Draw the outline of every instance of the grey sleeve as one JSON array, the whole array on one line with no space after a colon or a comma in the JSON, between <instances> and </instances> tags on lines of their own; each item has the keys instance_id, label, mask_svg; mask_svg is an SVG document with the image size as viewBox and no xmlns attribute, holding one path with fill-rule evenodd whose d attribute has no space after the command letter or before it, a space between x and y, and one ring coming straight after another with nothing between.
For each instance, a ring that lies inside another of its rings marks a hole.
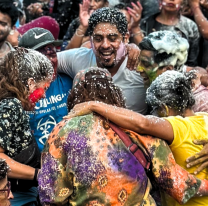
<instances>
[{"instance_id":1,"label":"grey sleeve","mask_svg":"<svg viewBox=\"0 0 208 206\"><path fill-rule=\"evenodd\" d=\"M58 65L57 70L58 73L63 73L68 75L72 78L74 78L73 65L74 54L73 50L66 50L68 51L57 52Z\"/></svg>"}]
</instances>

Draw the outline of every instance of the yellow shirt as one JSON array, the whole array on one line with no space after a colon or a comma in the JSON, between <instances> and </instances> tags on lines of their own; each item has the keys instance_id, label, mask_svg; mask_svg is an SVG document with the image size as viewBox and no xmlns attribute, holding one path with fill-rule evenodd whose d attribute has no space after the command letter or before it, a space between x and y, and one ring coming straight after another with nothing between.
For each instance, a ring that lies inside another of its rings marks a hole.
<instances>
[{"instance_id":1,"label":"yellow shirt","mask_svg":"<svg viewBox=\"0 0 208 206\"><path fill-rule=\"evenodd\" d=\"M171 151L172 151L176 161L182 168L186 169L189 173L193 174L197 166L192 168L187 168L186 165L186 159L189 157L194 155L195 153L200 152L203 147L204 146L193 144L193 140L199 140L208 139L208 113L196 113L196 116L193 116L184 118L180 116L173 116L166 118L165 119L169 121L171 124L173 128L174 134L174 139L171 145L170 146ZM208 206L208 197L196 197L198 198L193 198L186 203L185 205L190 206ZM163 204L165 200L165 206L178 206L181 204L179 204L172 198L166 194L163 197ZM196 176L200 179L208 179L208 169L205 169L197 175Z\"/></svg>"}]
</instances>

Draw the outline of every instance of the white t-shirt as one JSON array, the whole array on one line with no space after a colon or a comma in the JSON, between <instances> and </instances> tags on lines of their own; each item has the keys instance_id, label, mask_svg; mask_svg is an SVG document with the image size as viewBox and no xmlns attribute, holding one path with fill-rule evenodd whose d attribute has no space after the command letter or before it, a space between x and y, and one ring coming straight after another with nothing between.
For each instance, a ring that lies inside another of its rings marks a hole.
<instances>
[{"instance_id":1,"label":"white t-shirt","mask_svg":"<svg viewBox=\"0 0 208 206\"><path fill-rule=\"evenodd\" d=\"M123 94L125 98L127 108L142 114L146 114L147 110L147 106L145 102L146 96L146 90L144 87L143 80L139 73L135 71L131 71L126 67L128 58L126 58L115 75L112 77L114 83L122 89ZM96 58L92 49L83 48L73 49L57 53L58 61L58 72L67 74L71 77L74 78L77 73L81 70L91 67L97 67Z\"/></svg>"}]
</instances>

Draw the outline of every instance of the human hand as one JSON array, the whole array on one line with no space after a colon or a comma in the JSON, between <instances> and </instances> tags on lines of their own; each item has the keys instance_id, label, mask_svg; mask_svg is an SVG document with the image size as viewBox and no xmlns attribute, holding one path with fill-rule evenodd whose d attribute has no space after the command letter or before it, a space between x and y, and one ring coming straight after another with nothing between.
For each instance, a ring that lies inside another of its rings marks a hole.
<instances>
[{"instance_id":1,"label":"human hand","mask_svg":"<svg viewBox=\"0 0 208 206\"><path fill-rule=\"evenodd\" d=\"M139 58L138 58L140 54L140 50L139 48L136 44L130 43L132 44L127 44L126 46L128 57L127 68L130 70L135 70L137 67L139 62Z\"/></svg>"},{"instance_id":2,"label":"human hand","mask_svg":"<svg viewBox=\"0 0 208 206\"><path fill-rule=\"evenodd\" d=\"M137 4L136 4L132 2L131 3L132 7L133 5L133 9L129 7L127 7L128 11L128 12L132 18L132 20L131 29L136 28L138 28L139 24L141 19L142 13L143 8L139 1L137 1Z\"/></svg>"},{"instance_id":3,"label":"human hand","mask_svg":"<svg viewBox=\"0 0 208 206\"><path fill-rule=\"evenodd\" d=\"M204 7L206 9L208 9L208 1L206 0L200 0L200 5Z\"/></svg>"},{"instance_id":4,"label":"human hand","mask_svg":"<svg viewBox=\"0 0 208 206\"><path fill-rule=\"evenodd\" d=\"M63 119L70 119L77 116L82 116L88 114L92 112L91 109L91 102L89 101L90 102L86 102L75 105L73 109L68 113L68 115L63 117Z\"/></svg>"},{"instance_id":5,"label":"human hand","mask_svg":"<svg viewBox=\"0 0 208 206\"><path fill-rule=\"evenodd\" d=\"M83 4L79 4L80 10L79 14L80 24L84 27L88 27L88 19L89 21L90 16L93 11L92 10L89 14L90 1L88 0L83 0Z\"/></svg>"},{"instance_id":6,"label":"human hand","mask_svg":"<svg viewBox=\"0 0 208 206\"><path fill-rule=\"evenodd\" d=\"M29 13L29 14L34 15L38 15L42 14L43 10L42 9L42 4L40 3L33 3L35 4L30 4L27 8L27 9Z\"/></svg>"},{"instance_id":7,"label":"human hand","mask_svg":"<svg viewBox=\"0 0 208 206\"><path fill-rule=\"evenodd\" d=\"M187 163L187 168L189 168L195 166L199 164L201 164L194 172L195 176L197 174L207 167L208 167L208 140L196 140L195 139L194 144L199 145L203 145L203 149L198 153L197 153L193 156L188 158L186 161L188 164Z\"/></svg>"}]
</instances>

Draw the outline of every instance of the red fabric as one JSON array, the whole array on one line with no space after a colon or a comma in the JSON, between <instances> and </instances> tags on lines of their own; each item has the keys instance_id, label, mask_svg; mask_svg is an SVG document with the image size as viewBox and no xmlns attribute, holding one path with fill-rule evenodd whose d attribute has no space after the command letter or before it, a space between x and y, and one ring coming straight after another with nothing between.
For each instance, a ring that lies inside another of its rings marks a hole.
<instances>
[{"instance_id":1,"label":"red fabric","mask_svg":"<svg viewBox=\"0 0 208 206\"><path fill-rule=\"evenodd\" d=\"M43 88L39 88L34 91L29 95L29 99L31 103L37 103L43 96L45 92Z\"/></svg>"},{"instance_id":2,"label":"red fabric","mask_svg":"<svg viewBox=\"0 0 208 206\"><path fill-rule=\"evenodd\" d=\"M60 30L59 25L57 21L51 17L47 16L43 16L41 17L40 17L22 26L17 29L21 35L22 35L29 30L33 28L38 27L46 29L50 31L53 35L56 41L58 39L59 33Z\"/></svg>"}]
</instances>

